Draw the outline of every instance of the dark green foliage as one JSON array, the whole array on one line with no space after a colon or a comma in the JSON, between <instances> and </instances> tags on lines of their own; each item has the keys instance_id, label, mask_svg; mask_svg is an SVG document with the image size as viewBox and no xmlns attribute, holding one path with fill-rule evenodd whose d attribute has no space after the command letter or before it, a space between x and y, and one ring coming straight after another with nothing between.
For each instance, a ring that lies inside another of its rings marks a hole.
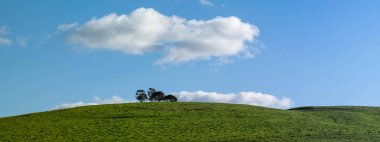
<instances>
[{"instance_id":1,"label":"dark green foliage","mask_svg":"<svg viewBox=\"0 0 380 142\"><path fill-rule=\"evenodd\" d=\"M165 96L165 94L161 91L156 91L158 92L154 92L149 99L150 99L150 101L154 102L158 102L162 101Z\"/></svg>"},{"instance_id":2,"label":"dark green foliage","mask_svg":"<svg viewBox=\"0 0 380 142\"><path fill-rule=\"evenodd\" d=\"M317 142L324 141L380 141L380 108L372 107L310 107L306 109L281 110L245 105L239 105L212 103L188 103L177 102L173 103L135 103L93 106L88 106L61 110L30 114L12 117L0 118L0 141L121 141L214 141L255 141L259 142L286 141L292 142L297 141Z\"/></svg>"},{"instance_id":3,"label":"dark green foliage","mask_svg":"<svg viewBox=\"0 0 380 142\"><path fill-rule=\"evenodd\" d=\"M144 90L138 90L137 89L136 94L135 96L137 100L141 102L145 102L148 98L147 95Z\"/></svg>"},{"instance_id":4,"label":"dark green foliage","mask_svg":"<svg viewBox=\"0 0 380 142\"><path fill-rule=\"evenodd\" d=\"M154 93L157 91L153 88L149 88L147 92L148 94L149 100L153 94Z\"/></svg>"},{"instance_id":5,"label":"dark green foliage","mask_svg":"<svg viewBox=\"0 0 380 142\"><path fill-rule=\"evenodd\" d=\"M174 96L170 94L171 95L165 96L165 93L161 91L157 91L153 88L149 88L148 93L149 101L154 102L159 102L163 101L168 102L177 102L177 98ZM138 94L139 92L143 92L145 95L146 97L145 91L143 90L137 90L136 97L138 100L143 97L137 98L139 97ZM141 101L139 102L144 102L142 101Z\"/></svg>"},{"instance_id":6,"label":"dark green foliage","mask_svg":"<svg viewBox=\"0 0 380 142\"><path fill-rule=\"evenodd\" d=\"M163 101L168 102L177 102L177 98L173 95L169 94L170 95L164 96Z\"/></svg>"}]
</instances>

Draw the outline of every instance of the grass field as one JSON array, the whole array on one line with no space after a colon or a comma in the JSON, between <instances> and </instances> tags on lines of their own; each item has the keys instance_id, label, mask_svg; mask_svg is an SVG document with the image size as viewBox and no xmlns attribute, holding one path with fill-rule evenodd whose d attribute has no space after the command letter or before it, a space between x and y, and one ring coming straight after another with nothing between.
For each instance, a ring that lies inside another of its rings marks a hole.
<instances>
[{"instance_id":1,"label":"grass field","mask_svg":"<svg viewBox=\"0 0 380 142\"><path fill-rule=\"evenodd\" d=\"M309 107L297 108L289 110L281 110L245 105L210 103L187 103L180 102L176 103L135 103L91 106L22 115L13 117L0 118L0 141L262 141L380 141L380 108L372 107Z\"/></svg>"}]
</instances>

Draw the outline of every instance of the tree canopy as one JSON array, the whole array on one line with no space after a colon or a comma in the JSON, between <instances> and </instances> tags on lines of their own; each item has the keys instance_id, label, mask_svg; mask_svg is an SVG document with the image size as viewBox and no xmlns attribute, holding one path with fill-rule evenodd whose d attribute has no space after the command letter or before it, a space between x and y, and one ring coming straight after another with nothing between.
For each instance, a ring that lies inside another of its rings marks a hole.
<instances>
[{"instance_id":1,"label":"tree canopy","mask_svg":"<svg viewBox=\"0 0 380 142\"><path fill-rule=\"evenodd\" d=\"M177 98L173 95L170 94L166 96L164 92L162 91L155 91L157 90L153 88L149 88L146 94L145 92L146 91L141 89L136 91L136 95L135 96L137 100L141 102L146 102L144 101L148 100L152 102L162 102L160 101L169 102L177 102Z\"/></svg>"},{"instance_id":2,"label":"tree canopy","mask_svg":"<svg viewBox=\"0 0 380 142\"><path fill-rule=\"evenodd\" d=\"M141 102L145 102L148 98L148 97L144 90L137 90L135 96L137 100Z\"/></svg>"}]
</instances>

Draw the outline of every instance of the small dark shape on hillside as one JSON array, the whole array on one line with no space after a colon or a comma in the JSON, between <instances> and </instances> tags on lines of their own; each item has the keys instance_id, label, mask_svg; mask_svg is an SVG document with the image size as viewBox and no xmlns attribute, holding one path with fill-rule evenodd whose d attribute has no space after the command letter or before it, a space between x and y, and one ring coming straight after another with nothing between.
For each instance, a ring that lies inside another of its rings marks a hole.
<instances>
[{"instance_id":1,"label":"small dark shape on hillside","mask_svg":"<svg viewBox=\"0 0 380 142\"><path fill-rule=\"evenodd\" d=\"M365 110L371 107L362 107L358 106L354 107L346 106L333 106L329 107L319 106L306 106L304 107L298 107L289 109L289 110L306 111L361 111Z\"/></svg>"},{"instance_id":2,"label":"small dark shape on hillside","mask_svg":"<svg viewBox=\"0 0 380 142\"><path fill-rule=\"evenodd\" d=\"M289 110L300 110L301 111L306 110L304 111L310 110L314 110L314 107L299 107L295 108L287 109Z\"/></svg>"}]
</instances>

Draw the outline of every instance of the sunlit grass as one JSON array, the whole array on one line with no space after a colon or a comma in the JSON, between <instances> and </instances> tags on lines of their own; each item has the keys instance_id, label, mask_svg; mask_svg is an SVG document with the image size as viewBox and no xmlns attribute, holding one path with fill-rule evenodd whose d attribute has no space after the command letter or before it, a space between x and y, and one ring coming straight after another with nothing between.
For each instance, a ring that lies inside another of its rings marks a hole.
<instances>
[{"instance_id":1,"label":"sunlit grass","mask_svg":"<svg viewBox=\"0 0 380 142\"><path fill-rule=\"evenodd\" d=\"M380 141L380 108L370 107L314 107L291 110L282 110L244 105L221 104L215 103L162 103L136 103L109 105L90 106L39 113L29 114L20 116L4 118L0 118L0 141L246 141Z\"/></svg>"}]
</instances>

